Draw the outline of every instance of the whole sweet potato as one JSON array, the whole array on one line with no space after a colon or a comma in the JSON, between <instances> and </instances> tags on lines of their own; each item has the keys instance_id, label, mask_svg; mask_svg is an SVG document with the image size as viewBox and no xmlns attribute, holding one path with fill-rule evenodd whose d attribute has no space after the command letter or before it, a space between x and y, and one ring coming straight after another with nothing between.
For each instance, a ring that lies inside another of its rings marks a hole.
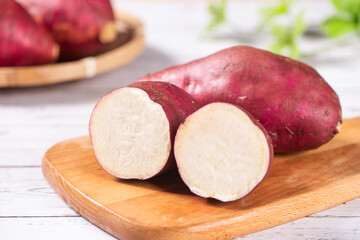
<instances>
[{"instance_id":1,"label":"whole sweet potato","mask_svg":"<svg viewBox=\"0 0 360 240\"><path fill-rule=\"evenodd\" d=\"M89 127L90 136L96 158L101 166L112 175L124 179L147 179L157 175L175 165L173 146L175 135L178 127L183 120L190 114L197 110L199 105L195 99L185 91L171 84L162 82L142 82L140 83L134 83L126 87L117 89L102 98L96 105L91 116Z\"/></svg>"},{"instance_id":2,"label":"whole sweet potato","mask_svg":"<svg viewBox=\"0 0 360 240\"><path fill-rule=\"evenodd\" d=\"M271 136L276 152L291 152L316 148L329 141L340 129L341 119L341 107L337 94L313 68L301 62L262 50L245 46L236 46L218 52L209 56L183 65L175 66L139 79L138 81L165 81L176 85L182 88L192 95L203 105L214 102L225 102L234 104L243 108L259 120Z\"/></svg>"},{"instance_id":3,"label":"whole sweet potato","mask_svg":"<svg viewBox=\"0 0 360 240\"><path fill-rule=\"evenodd\" d=\"M58 46L49 34L35 22L22 6L12 0L0 0L0 66L20 66L46 64L53 62L58 58Z\"/></svg>"},{"instance_id":4,"label":"whole sweet potato","mask_svg":"<svg viewBox=\"0 0 360 240\"><path fill-rule=\"evenodd\" d=\"M72 60L94 55L100 53L110 43L116 38L116 32L113 11L109 0L16 0L20 3L27 9L37 22L45 28L53 36L60 46L60 60Z\"/></svg>"}]
</instances>

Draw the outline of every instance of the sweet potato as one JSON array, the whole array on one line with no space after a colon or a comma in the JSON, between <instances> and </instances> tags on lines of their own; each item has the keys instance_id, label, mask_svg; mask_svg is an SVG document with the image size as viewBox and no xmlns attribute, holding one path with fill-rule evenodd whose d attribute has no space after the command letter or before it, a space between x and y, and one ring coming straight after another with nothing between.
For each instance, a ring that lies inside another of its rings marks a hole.
<instances>
[{"instance_id":1,"label":"sweet potato","mask_svg":"<svg viewBox=\"0 0 360 240\"><path fill-rule=\"evenodd\" d=\"M273 148L270 136L260 123L252 117L249 113L237 106L226 103L211 103L201 108L186 118L185 122L181 124L176 134L174 147L175 157L180 175L191 191L200 196L214 198L225 202L235 200L243 197L253 190L262 180L270 168L273 157Z\"/></svg>"},{"instance_id":2,"label":"sweet potato","mask_svg":"<svg viewBox=\"0 0 360 240\"><path fill-rule=\"evenodd\" d=\"M90 135L95 155L100 165L108 172L114 176L124 179L148 179L174 166L173 144L176 131L180 123L190 114L200 107L197 102L193 97L183 90L173 85L162 82L142 82L132 84L126 87L115 90L104 97L97 103L92 113L89 128Z\"/></svg>"},{"instance_id":3,"label":"sweet potato","mask_svg":"<svg viewBox=\"0 0 360 240\"><path fill-rule=\"evenodd\" d=\"M35 65L51 63L57 59L58 55L58 46L49 34L36 23L23 7L12 0L0 0L0 66L18 66Z\"/></svg>"},{"instance_id":4,"label":"sweet potato","mask_svg":"<svg viewBox=\"0 0 360 240\"><path fill-rule=\"evenodd\" d=\"M60 46L60 60L72 60L94 55L100 53L110 43L116 38L116 31L114 21L114 17L111 5L109 0L24 0L17 0L27 9L37 22L51 33Z\"/></svg>"},{"instance_id":5,"label":"sweet potato","mask_svg":"<svg viewBox=\"0 0 360 240\"><path fill-rule=\"evenodd\" d=\"M305 150L316 148L329 141L340 130L341 118L341 107L337 94L314 69L307 65L295 60L251 47L237 46L223 50L204 58L185 64L177 66L143 77L137 81L165 81L182 88L192 95L203 105L213 102L225 102L237 105L247 110L264 126L271 136L276 152L289 152Z\"/></svg>"}]
</instances>

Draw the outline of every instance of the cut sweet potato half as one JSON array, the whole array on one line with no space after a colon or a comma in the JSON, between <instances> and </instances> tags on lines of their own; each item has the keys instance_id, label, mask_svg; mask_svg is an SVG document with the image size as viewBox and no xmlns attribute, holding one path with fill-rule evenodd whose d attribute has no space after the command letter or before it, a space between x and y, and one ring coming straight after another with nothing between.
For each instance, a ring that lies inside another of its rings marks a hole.
<instances>
[{"instance_id":1,"label":"cut sweet potato half","mask_svg":"<svg viewBox=\"0 0 360 240\"><path fill-rule=\"evenodd\" d=\"M224 103L213 103L203 107L194 113L187 117L184 123L180 125L176 135L174 149L176 161L182 179L192 192L200 196L208 198L214 198L224 202L238 199L246 195L250 192L262 181L270 167L273 157L273 148L270 137L265 129L248 113L235 105Z\"/></svg>"},{"instance_id":2,"label":"cut sweet potato half","mask_svg":"<svg viewBox=\"0 0 360 240\"><path fill-rule=\"evenodd\" d=\"M124 179L147 179L157 175L175 165L172 147L177 128L184 119L198 108L197 103L190 95L183 90L171 84L160 82L142 82L132 84L126 87L115 90L104 97L98 102L93 111L90 122L89 129L94 152L99 164L108 172L114 176Z\"/></svg>"}]
</instances>

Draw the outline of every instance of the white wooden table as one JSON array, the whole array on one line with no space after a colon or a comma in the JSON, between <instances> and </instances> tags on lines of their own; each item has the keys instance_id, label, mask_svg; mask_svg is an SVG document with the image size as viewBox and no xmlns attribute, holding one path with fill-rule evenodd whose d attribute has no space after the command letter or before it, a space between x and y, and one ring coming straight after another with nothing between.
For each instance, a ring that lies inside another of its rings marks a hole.
<instances>
[{"instance_id":1,"label":"white wooden table","mask_svg":"<svg viewBox=\"0 0 360 240\"><path fill-rule=\"evenodd\" d=\"M50 146L62 140L87 134L87 127L90 114L94 105L100 97L114 89L128 84L142 75L197 58L236 44L249 44L261 47L267 46L266 38L254 38L250 33L256 24L258 3L231 3L229 10L231 21L238 25L244 33L240 39L234 38L233 34L225 29L218 39L201 40L200 35L207 22L205 2L141 2L119 1L114 5L130 11L140 17L146 25L147 44L146 49L140 57L128 65L109 73L89 79L58 85L25 89L0 89L0 239L77 239L112 239L114 238L91 224L68 207L56 194L43 178L41 171L41 160L44 153ZM360 239L360 198L339 206L271 229L243 237L245 239ZM337 51L330 52L306 61L316 68L340 95L344 118L360 116L360 47L357 45ZM326 2L311 3L307 2L302 5L307 11L307 19L314 24L332 11ZM315 46L313 41L303 41L304 46Z\"/></svg>"}]
</instances>

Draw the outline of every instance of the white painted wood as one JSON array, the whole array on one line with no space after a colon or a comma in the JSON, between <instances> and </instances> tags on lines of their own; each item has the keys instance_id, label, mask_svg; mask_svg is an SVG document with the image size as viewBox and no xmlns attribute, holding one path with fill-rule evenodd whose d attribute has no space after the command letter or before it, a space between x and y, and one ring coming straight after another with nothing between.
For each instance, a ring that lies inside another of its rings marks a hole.
<instances>
[{"instance_id":1,"label":"white painted wood","mask_svg":"<svg viewBox=\"0 0 360 240\"><path fill-rule=\"evenodd\" d=\"M92 109L98 99L112 90L125 85L144 75L176 64L180 64L207 55L220 49L239 44L251 45L265 49L270 39L257 34L253 30L258 19L257 10L261 4L254 2L231 2L228 11L231 24L218 30L213 37L203 40L201 36L208 20L205 2L177 1L114 1L115 6L128 10L142 19L145 24L147 43L144 53L133 62L112 72L81 81L50 86L18 89L0 89L0 239L111 239L113 238L85 220L72 210L56 195L43 178L40 167L42 157L47 148L58 142L69 138L87 134L87 126ZM360 239L360 198L350 202L290 223L244 237L246 239ZM340 95L344 118L360 116L360 49L359 44L339 50L330 51L316 57L303 60L315 67ZM300 4L299 8L304 8L307 12L306 19L311 23L317 23L333 11L326 1L313 2L309 1ZM301 40L302 47L308 51L324 44L324 39ZM235 28L239 33L235 34L230 28Z\"/></svg>"},{"instance_id":2,"label":"white painted wood","mask_svg":"<svg viewBox=\"0 0 360 240\"><path fill-rule=\"evenodd\" d=\"M5 217L34 217L43 216L79 216L76 212L69 208L60 198L44 179L40 167L35 167L25 168L19 167L21 168L0 168L0 218Z\"/></svg>"},{"instance_id":3,"label":"white painted wood","mask_svg":"<svg viewBox=\"0 0 360 240\"><path fill-rule=\"evenodd\" d=\"M307 217L285 224L240 238L238 239L255 240L301 240L305 239L310 240L320 239L343 240L351 240L360 239L360 217L350 218L311 218Z\"/></svg>"},{"instance_id":4,"label":"white painted wood","mask_svg":"<svg viewBox=\"0 0 360 240\"><path fill-rule=\"evenodd\" d=\"M6 167L0 167L0 217L15 217L52 216L78 216L78 214L71 209L64 203L47 183L44 179L40 167L14 167L10 168ZM360 198L311 216L315 217L360 217Z\"/></svg>"},{"instance_id":5,"label":"white painted wood","mask_svg":"<svg viewBox=\"0 0 360 240\"><path fill-rule=\"evenodd\" d=\"M65 217L61 218L53 217L41 217L37 218L0 218L0 222L1 240L28 239L50 239L54 240L75 239L83 239L100 240L115 239L110 235L95 227L91 223L80 217ZM351 240L360 239L360 218L304 218L266 230L239 238L237 239L261 240L265 239L270 240L287 240L320 239L343 240Z\"/></svg>"},{"instance_id":6,"label":"white painted wood","mask_svg":"<svg viewBox=\"0 0 360 240\"><path fill-rule=\"evenodd\" d=\"M103 96L114 89L126 85L140 77L157 69L161 69L164 64L173 63L165 55L154 49L148 48L141 57L125 67L93 78L75 82L50 86L32 88L16 89L0 89L0 165L7 166L24 166L35 165L40 166L41 160L43 155L48 148L58 142L69 138L88 134L88 124L90 115L93 108L97 101ZM153 61L154 57L158 61Z\"/></svg>"},{"instance_id":7,"label":"white painted wood","mask_svg":"<svg viewBox=\"0 0 360 240\"><path fill-rule=\"evenodd\" d=\"M39 217L37 218L0 218L0 235L2 240L27 239L31 239L64 240L81 239L92 240L106 240L115 239L115 238L98 228L93 226L91 223L81 217L64 217L60 218L56 217Z\"/></svg>"}]
</instances>

